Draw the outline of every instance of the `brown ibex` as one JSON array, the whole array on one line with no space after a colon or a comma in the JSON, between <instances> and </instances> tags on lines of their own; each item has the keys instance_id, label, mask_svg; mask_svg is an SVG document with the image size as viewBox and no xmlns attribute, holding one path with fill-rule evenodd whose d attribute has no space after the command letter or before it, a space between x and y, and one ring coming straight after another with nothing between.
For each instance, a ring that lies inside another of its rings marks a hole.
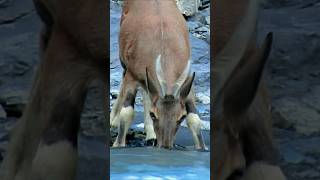
<instances>
[{"instance_id":1,"label":"brown ibex","mask_svg":"<svg viewBox=\"0 0 320 180\"><path fill-rule=\"evenodd\" d=\"M195 104L193 98L192 85L195 74L191 73L190 64L190 51L188 30L184 19L177 7L175 0L128 0L124 2L121 20L119 41L120 51L120 60L124 68L124 72L119 96L112 109L110 122L112 126L119 128L119 132L113 147L126 146L126 134L133 119L135 98L138 85L144 89L145 123L145 131L147 135L146 140L156 139L159 147L172 148L176 133L182 121L186 118L188 127L191 131L195 144L195 149L206 149L200 130L201 126L201 121L199 117L196 113Z\"/></svg>"},{"instance_id":2,"label":"brown ibex","mask_svg":"<svg viewBox=\"0 0 320 180\"><path fill-rule=\"evenodd\" d=\"M108 61L107 36L107 20L108 6L107 1L101 0L34 0L34 2L37 12L44 24L44 28L41 37L40 57L41 61L34 81L29 102L24 112L22 117L18 122L12 134L6 156L0 170L0 180L70 180L75 179L76 172L77 152L77 138L81 113L89 84L95 79L102 79L106 85L108 75L106 71ZM108 92L105 87L104 92Z\"/></svg>"},{"instance_id":3,"label":"brown ibex","mask_svg":"<svg viewBox=\"0 0 320 180\"><path fill-rule=\"evenodd\" d=\"M213 7L213 63L212 65L214 82L213 87L214 112L213 131L214 135L213 154L214 173L212 177L217 180L246 179L246 180L269 179L285 179L279 167L275 165L276 153L272 139L272 124L270 108L270 103L266 92L266 88L262 78L262 73L272 45L272 33L268 34L260 49L256 44L256 31L259 0L241 0L237 1L229 0L215 0Z\"/></svg>"}]
</instances>

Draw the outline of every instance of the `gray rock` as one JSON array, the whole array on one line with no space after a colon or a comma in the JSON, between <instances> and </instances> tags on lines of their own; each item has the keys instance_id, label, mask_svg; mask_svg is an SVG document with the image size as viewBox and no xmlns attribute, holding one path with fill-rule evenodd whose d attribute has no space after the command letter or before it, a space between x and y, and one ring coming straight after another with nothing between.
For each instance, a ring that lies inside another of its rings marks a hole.
<instances>
[{"instance_id":1,"label":"gray rock","mask_svg":"<svg viewBox=\"0 0 320 180\"><path fill-rule=\"evenodd\" d=\"M320 132L320 123L319 119L320 117L319 113L315 110L309 107L297 100L292 98L283 98L277 101L276 101L274 106L276 106L279 116L281 115L281 117L286 124L286 126L290 126L292 125L296 131L303 134L310 135L310 134Z\"/></svg>"},{"instance_id":2,"label":"gray rock","mask_svg":"<svg viewBox=\"0 0 320 180\"><path fill-rule=\"evenodd\" d=\"M296 174L298 176L301 178L319 178L320 176L320 172L312 169L308 169L310 170L303 171Z\"/></svg>"}]
</instances>

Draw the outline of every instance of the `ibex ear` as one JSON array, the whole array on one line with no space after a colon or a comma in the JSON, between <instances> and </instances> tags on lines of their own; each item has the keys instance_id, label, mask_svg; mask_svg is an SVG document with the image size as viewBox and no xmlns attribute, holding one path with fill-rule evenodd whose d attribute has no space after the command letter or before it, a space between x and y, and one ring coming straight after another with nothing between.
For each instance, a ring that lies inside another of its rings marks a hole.
<instances>
[{"instance_id":1,"label":"ibex ear","mask_svg":"<svg viewBox=\"0 0 320 180\"><path fill-rule=\"evenodd\" d=\"M184 99L189 95L195 76L195 72L193 72L192 76L189 76L184 83L181 88L180 96L183 100Z\"/></svg>"},{"instance_id":2,"label":"ibex ear","mask_svg":"<svg viewBox=\"0 0 320 180\"><path fill-rule=\"evenodd\" d=\"M248 56L244 56L238 66L234 71L226 84L225 89L223 93L223 108L224 113L235 115L239 115L246 112L253 100L256 94L258 88L265 64L270 52L272 43L272 37L274 36L270 32L266 37L262 46L262 47L255 50Z\"/></svg>"},{"instance_id":3,"label":"ibex ear","mask_svg":"<svg viewBox=\"0 0 320 180\"><path fill-rule=\"evenodd\" d=\"M145 77L146 76L145 78L146 88L149 95L153 95L157 94L157 90L155 85L151 82L148 75L148 71L146 67L146 73Z\"/></svg>"}]
</instances>

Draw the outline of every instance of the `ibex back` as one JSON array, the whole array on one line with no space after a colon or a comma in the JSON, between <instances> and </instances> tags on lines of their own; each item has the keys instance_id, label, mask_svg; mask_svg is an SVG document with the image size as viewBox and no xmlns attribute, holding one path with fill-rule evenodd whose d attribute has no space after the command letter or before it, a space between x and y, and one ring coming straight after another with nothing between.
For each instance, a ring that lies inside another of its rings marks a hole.
<instances>
[{"instance_id":1,"label":"ibex back","mask_svg":"<svg viewBox=\"0 0 320 180\"><path fill-rule=\"evenodd\" d=\"M231 0L217 0L214 5L213 14L213 52L214 54L213 59L214 95L213 93L215 118L213 131L214 135L214 147L213 151L214 171L213 178L219 180L227 180L240 179L244 180L265 179L285 179L279 167L275 165L276 153L272 139L272 125L270 109L270 103L267 95L265 86L261 79L264 66L268 57L271 48L272 40L272 33L268 34L260 49L256 44L256 26L259 0L242 0L235 2Z\"/></svg>"},{"instance_id":2,"label":"ibex back","mask_svg":"<svg viewBox=\"0 0 320 180\"><path fill-rule=\"evenodd\" d=\"M66 1L62 0L34 0L36 10L44 24L40 39L40 64L34 81L30 99L24 112L22 117L17 124L10 139L8 151L1 168L0 179L5 180L70 180L75 179L76 172L77 152L77 139L80 117L88 86L93 79L100 79L107 83L106 63L108 63L107 58L107 31L106 27L107 15L107 2L99 0L70 0ZM107 92L106 88L102 92Z\"/></svg>"},{"instance_id":3,"label":"ibex back","mask_svg":"<svg viewBox=\"0 0 320 180\"><path fill-rule=\"evenodd\" d=\"M124 70L120 93L116 103L114 105L111 114L111 126L119 127L119 133L113 147L125 146L126 142L126 133L133 119L134 110L133 112L135 98L138 85L144 89L145 122L146 140L157 139L157 143L159 147L170 148L173 146L175 135L181 123L185 118L193 136L196 149L206 149L200 132L201 124L200 118L196 113L192 92L190 93L194 76L190 68L190 51L188 30L184 19L177 7L175 0L152 0L148 1L142 0L128 0L124 2L122 15L119 41L120 45L120 57Z\"/></svg>"}]
</instances>

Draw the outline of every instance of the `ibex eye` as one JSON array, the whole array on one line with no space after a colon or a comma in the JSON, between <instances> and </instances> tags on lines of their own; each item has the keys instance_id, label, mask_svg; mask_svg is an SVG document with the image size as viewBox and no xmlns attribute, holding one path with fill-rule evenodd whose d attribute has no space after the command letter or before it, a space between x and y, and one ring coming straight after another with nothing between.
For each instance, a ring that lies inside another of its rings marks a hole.
<instances>
[{"instance_id":1,"label":"ibex eye","mask_svg":"<svg viewBox=\"0 0 320 180\"><path fill-rule=\"evenodd\" d=\"M154 121L156 118L156 117L154 113L152 112L150 112L150 116Z\"/></svg>"}]
</instances>

